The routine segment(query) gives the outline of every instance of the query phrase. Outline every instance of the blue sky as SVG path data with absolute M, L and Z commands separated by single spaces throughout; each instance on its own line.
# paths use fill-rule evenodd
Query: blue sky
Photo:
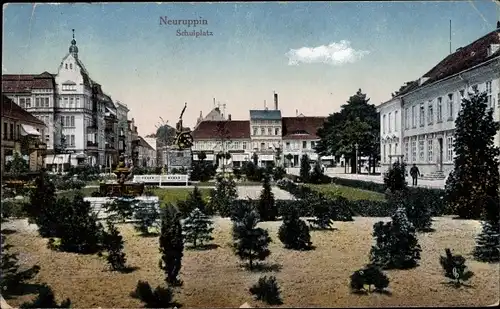
M 376 106 L 384 101 L 406 81 L 417 79 L 449 54 L 449 20 L 452 19 L 452 50 L 465 45 L 494 30 L 500 17 L 500 4 L 488 1 L 411 2 L 212 3 L 137 3 L 36 5 L 28 4 L 4 4 L 2 73 L 40 73 L 44 71 L 55 73 L 62 58 L 66 55 L 71 39 L 71 29 L 75 29 L 80 58 L 92 76 L 113 99 L 127 103 L 142 135 L 154 132 L 160 116 L 174 126 L 185 101 L 188 105 L 183 121 L 192 127 L 201 109 L 206 115 L 213 106 L 213 98 L 227 105 L 226 114 L 232 114 L 232 119 L 248 119 L 249 109 L 264 108 L 264 99 L 271 108 L 274 90 L 279 94 L 280 108 L 285 116 L 294 116 L 297 110 L 306 115 L 326 115 L 336 111 L 360 87 Z M 160 15 L 172 19 L 205 19 L 208 24 L 195 27 L 160 25 Z M 195 38 L 175 35 L 178 29 L 210 31 L 214 35 Z

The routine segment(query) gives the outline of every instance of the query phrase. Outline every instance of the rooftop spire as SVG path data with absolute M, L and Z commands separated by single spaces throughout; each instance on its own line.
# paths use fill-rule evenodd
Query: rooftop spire
M 75 35 L 74 33 L 75 29 L 72 29 L 72 36 L 73 38 L 71 42 L 71 46 L 69 48 L 69 53 L 70 53 L 76 58 L 78 53 L 78 49 L 76 45 Z

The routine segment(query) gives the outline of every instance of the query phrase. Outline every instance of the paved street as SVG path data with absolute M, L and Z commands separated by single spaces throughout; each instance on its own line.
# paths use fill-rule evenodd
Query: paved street
M 378 183 L 383 183 L 383 175 L 354 174 L 344 174 L 344 167 L 338 167 L 336 168 L 330 168 L 326 169 L 325 174 L 330 177 L 335 177 L 339 178 L 352 179 L 366 181 L 370 181 Z M 437 188 L 444 188 L 445 180 L 433 180 L 435 181 L 427 180 L 422 180 L 418 179 L 418 187 Z M 287 170 L 288 174 L 299 175 L 299 168 L 288 168 Z M 412 182 L 411 176 L 406 178 L 409 185 L 411 186 Z

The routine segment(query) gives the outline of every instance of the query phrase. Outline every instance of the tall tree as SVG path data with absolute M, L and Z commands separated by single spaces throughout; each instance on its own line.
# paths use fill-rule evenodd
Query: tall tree
M 446 183 L 446 201 L 456 212 L 461 218 L 478 219 L 486 210 L 484 201 L 485 197 L 498 198 L 500 181 L 498 156 L 500 155 L 500 149 L 494 145 L 494 137 L 500 128 L 499 123 L 493 120 L 493 110 L 488 108 L 486 93 L 469 93 L 469 99 L 463 98 L 461 108 L 455 123 L 455 138 L 453 146 L 455 154 L 454 161 L 454 169 L 450 174 Z
M 310 176 L 310 172 L 311 168 L 309 158 L 307 154 L 304 154 L 301 158 L 299 174 L 300 174 L 300 177 L 304 183 L 309 182 Z
M 379 157 L 379 139 L 380 125 L 379 116 L 374 105 L 369 103 L 369 98 L 359 89 L 356 94 L 350 97 L 346 104 L 342 105 L 340 112 L 330 114 L 327 118 L 322 128 L 318 129 L 318 136 L 321 138 L 316 147 L 316 152 L 321 155 L 333 155 L 337 156 L 344 155 L 345 158 L 351 158 L 351 173 L 355 172 L 356 153 L 354 144 L 358 143 L 358 156 L 369 156 L 370 160 L 370 165 L 374 171 L 376 161 Z
M 262 188 L 258 205 L 258 209 L 260 217 L 262 221 L 272 221 L 276 220 L 277 215 L 277 210 L 275 202 L 274 194 L 273 194 L 270 182 L 270 175 L 265 172 L 263 180 Z

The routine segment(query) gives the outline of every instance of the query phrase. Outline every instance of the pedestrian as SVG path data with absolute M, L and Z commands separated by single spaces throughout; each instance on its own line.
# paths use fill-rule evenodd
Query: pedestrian
M 410 174 L 412 178 L 413 182 L 412 181 L 413 186 L 417 186 L 417 182 L 419 175 L 420 177 L 420 172 L 416 164 L 413 164 L 412 168 L 410 170 Z

